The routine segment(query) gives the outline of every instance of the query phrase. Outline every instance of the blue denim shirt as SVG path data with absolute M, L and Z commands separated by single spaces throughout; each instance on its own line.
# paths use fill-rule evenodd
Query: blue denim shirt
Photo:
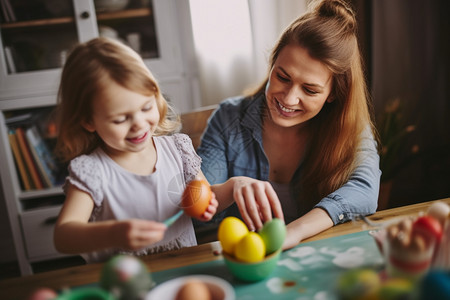
M 207 128 L 203 135 L 198 152 L 202 159 L 202 170 L 210 184 L 222 183 L 234 176 L 244 176 L 267 181 L 269 177 L 269 163 L 263 149 L 262 136 L 262 113 L 265 103 L 265 96 L 261 95 L 255 98 L 247 98 L 239 97 L 227 99 L 223 101 L 209 119 Z M 335 224 L 349 221 L 356 215 L 367 215 L 376 212 L 381 172 L 379 168 L 379 158 L 376 147 L 376 143 L 371 134 L 367 134 L 368 138 L 364 138 L 358 153 L 361 162 L 355 170 L 348 182 L 334 192 L 323 198 L 314 206 L 324 209 L 329 215 Z M 299 211 L 299 217 L 308 211 Z M 298 191 L 292 190 L 294 198 Z M 301 172 L 301 163 L 296 172 Z

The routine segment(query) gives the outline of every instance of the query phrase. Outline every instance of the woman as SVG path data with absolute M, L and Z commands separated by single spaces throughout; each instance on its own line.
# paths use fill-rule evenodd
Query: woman
M 370 108 L 357 41 L 355 15 L 345 2 L 337 0 L 326 0 L 313 3 L 307 13 L 298 18 L 284 31 L 272 52 L 268 76 L 255 92 L 246 96 L 225 100 L 210 118 L 198 152 L 203 161 L 202 169 L 210 184 L 222 183 L 232 176 L 248 176 L 255 179 L 242 178 L 235 186 L 234 195 L 240 214 L 250 229 L 259 229 L 263 223 L 271 218 L 271 210 L 276 212 L 276 203 L 280 200 L 288 232 L 283 249 L 291 248 L 303 240 L 335 225 L 352 219 L 356 215 L 372 214 L 376 211 L 380 176 L 375 129 L 371 119 Z

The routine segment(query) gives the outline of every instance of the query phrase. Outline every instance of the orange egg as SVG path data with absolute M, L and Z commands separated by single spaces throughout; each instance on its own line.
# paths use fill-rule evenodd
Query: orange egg
M 190 216 L 196 218 L 201 218 L 201 217 L 208 207 L 212 197 L 212 193 L 209 183 L 203 180 L 194 179 L 187 185 L 182 195 L 181 205 L 185 213 Z
M 207 285 L 201 281 L 195 279 L 191 279 L 186 282 L 178 291 L 176 295 L 175 300 L 211 300 L 211 295 Z

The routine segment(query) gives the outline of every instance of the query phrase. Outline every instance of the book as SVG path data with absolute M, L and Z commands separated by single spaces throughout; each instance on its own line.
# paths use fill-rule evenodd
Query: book
M 11 116 L 5 116 L 5 124 L 8 125 L 13 125 L 10 127 L 17 127 L 22 125 L 31 123 L 33 115 L 32 113 L 28 112 L 24 113 Z
M 11 147 L 16 164 L 17 168 L 19 172 L 19 176 L 23 185 L 23 189 L 26 190 L 30 190 L 32 189 L 31 180 L 28 173 L 27 172 L 23 158 L 19 148 L 18 142 L 16 134 L 14 130 L 10 130 L 8 133 L 9 142 Z
M 18 127 L 17 129 L 16 127 L 16 133 L 19 147 L 23 156 L 27 169 L 31 177 L 33 184 L 36 189 L 42 189 L 45 187 L 44 186 L 40 177 L 39 174 L 36 164 L 33 159 L 30 149 L 25 136 L 25 132 L 23 128 L 22 127 Z
M 60 171 L 59 170 L 59 166 L 50 150 L 45 141 L 40 134 L 38 129 L 36 125 L 33 125 L 27 129 L 25 134 L 29 142 L 30 146 L 36 154 L 41 165 L 43 170 L 51 184 L 50 186 L 55 186 L 60 184 L 58 176 Z
M 10 74 L 13 74 L 17 72 L 13 57 L 11 48 L 9 46 L 5 46 L 4 49 L 5 56 L 8 69 Z
M 15 22 L 17 21 L 14 10 L 9 0 L 0 0 L 5 3 L 3 3 L 6 10 L 7 15 L 8 15 L 10 23 L 11 22 Z
M 46 164 L 42 160 L 38 152 L 37 148 L 39 147 L 38 144 L 37 140 L 33 131 L 34 126 L 25 130 L 25 134 L 33 159 L 36 164 L 41 179 L 45 188 L 48 188 L 53 186 L 52 180 L 50 178 L 49 173 L 51 176 L 51 171 L 47 169 L 47 168 Z
M 3 17 L 6 23 L 12 22 L 11 21 L 11 20 L 9 16 L 7 7 L 6 6 L 6 2 L 4 0 L 0 0 L 0 4 L 2 9 L 3 15 Z

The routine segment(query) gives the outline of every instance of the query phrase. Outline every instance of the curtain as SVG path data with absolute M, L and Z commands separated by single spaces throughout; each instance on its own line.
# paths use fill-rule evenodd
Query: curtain
M 398 97 L 404 105 L 402 113 L 406 124 L 415 125 L 417 129 L 406 142 L 409 146 L 418 145 L 419 154 L 403 166 L 395 180 L 392 197 L 396 202 L 393 206 L 408 204 L 450 196 L 450 139 L 450 124 L 449 120 L 450 110 L 450 24 L 448 14 L 450 2 L 435 0 L 430 1 L 416 0 L 374 0 L 372 4 L 372 47 L 372 95 L 377 115 L 382 113 L 387 102 Z
M 216 0 L 190 0 L 190 5 L 195 47 L 199 70 L 199 77 L 202 100 L 202 105 L 216 104 L 228 97 L 239 95 L 246 89 L 257 85 L 264 78 L 267 73 L 268 56 L 280 33 L 291 21 L 305 10 L 307 0 L 230 0 L 226 1 Z

